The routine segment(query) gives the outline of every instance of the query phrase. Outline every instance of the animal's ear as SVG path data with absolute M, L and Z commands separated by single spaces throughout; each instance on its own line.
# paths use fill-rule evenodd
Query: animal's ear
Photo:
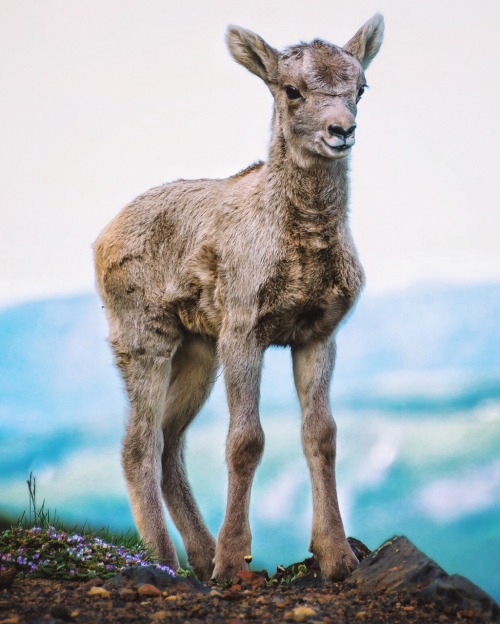
M 383 40 L 384 28 L 384 20 L 382 15 L 377 13 L 359 29 L 357 33 L 349 41 L 343 48 L 356 57 L 364 69 L 367 68 L 380 49 Z
M 269 84 L 276 81 L 277 67 L 279 54 L 277 50 L 268 45 L 261 37 L 251 31 L 242 28 L 237 26 L 229 26 L 226 35 L 226 41 L 230 52 L 235 60 Z

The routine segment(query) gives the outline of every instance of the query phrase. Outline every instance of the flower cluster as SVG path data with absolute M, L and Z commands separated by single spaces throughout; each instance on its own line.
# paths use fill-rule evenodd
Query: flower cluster
M 16 567 L 24 575 L 68 579 L 86 579 L 98 576 L 104 579 L 114 575 L 124 568 L 132 566 L 144 566 L 153 565 L 175 577 L 175 572 L 166 566 L 153 562 L 151 555 L 141 546 L 129 548 L 108 543 L 97 536 L 72 534 L 56 530 L 53 526 L 47 528 L 36 527 L 29 529 L 20 527 L 7 530 L 0 534 L 0 570 Z

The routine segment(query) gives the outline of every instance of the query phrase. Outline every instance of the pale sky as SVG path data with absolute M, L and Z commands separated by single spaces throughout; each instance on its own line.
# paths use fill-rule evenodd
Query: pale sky
M 127 202 L 146 189 L 176 178 L 224 177 L 267 155 L 272 99 L 265 85 L 230 58 L 223 40 L 229 22 L 255 30 L 276 48 L 318 37 L 343 45 L 366 20 L 379 10 L 386 18 L 386 37 L 380 53 L 366 73 L 370 87 L 359 106 L 357 143 L 353 151 L 351 219 L 354 236 L 372 292 L 429 280 L 470 281 L 500 279 L 499 144 L 500 1 L 496 0 L 307 0 L 230 0 L 170 2 L 163 0 L 0 0 L 0 149 L 2 226 L 0 230 L 0 303 L 92 290 L 94 279 L 90 245 L 102 228 Z

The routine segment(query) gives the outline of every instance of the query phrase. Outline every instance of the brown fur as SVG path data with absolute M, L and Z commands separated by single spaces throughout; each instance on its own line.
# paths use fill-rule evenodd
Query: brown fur
M 198 577 L 227 580 L 246 565 L 243 557 L 252 551 L 248 515 L 251 485 L 265 443 L 258 412 L 259 388 L 263 351 L 270 345 L 291 345 L 295 381 L 303 415 L 302 440 L 312 479 L 314 510 L 311 546 L 327 578 L 343 579 L 357 564 L 346 540 L 338 506 L 335 482 L 335 425 L 329 408 L 329 386 L 335 358 L 334 332 L 359 295 L 364 279 L 348 227 L 348 158 L 354 139 L 354 120 L 365 69 L 380 47 L 383 29 L 382 16 L 374 16 L 343 49 L 321 41 L 295 46 L 280 54 L 252 32 L 234 26 L 228 30 L 228 46 L 235 59 L 266 82 L 276 101 L 268 163 L 257 163 L 228 179 L 179 181 L 149 190 L 127 206 L 102 232 L 95 244 L 97 283 L 108 315 L 111 342 L 127 388 L 131 410 L 123 447 L 123 463 L 136 523 L 146 543 L 157 551 L 159 558 L 176 569 L 179 562 L 164 523 L 163 500 L 183 538 L 191 565 Z M 216 544 L 203 522 L 186 477 L 183 453 L 185 432 L 209 394 L 219 362 L 223 366 L 230 414 L 227 453 L 229 483 L 226 515 Z

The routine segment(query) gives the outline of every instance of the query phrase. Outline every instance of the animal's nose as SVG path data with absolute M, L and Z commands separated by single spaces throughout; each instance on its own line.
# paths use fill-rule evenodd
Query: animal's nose
M 346 139 L 354 134 L 356 127 L 356 123 L 346 129 L 341 126 L 337 125 L 329 125 L 327 129 L 330 136 L 332 137 L 334 136 Z

